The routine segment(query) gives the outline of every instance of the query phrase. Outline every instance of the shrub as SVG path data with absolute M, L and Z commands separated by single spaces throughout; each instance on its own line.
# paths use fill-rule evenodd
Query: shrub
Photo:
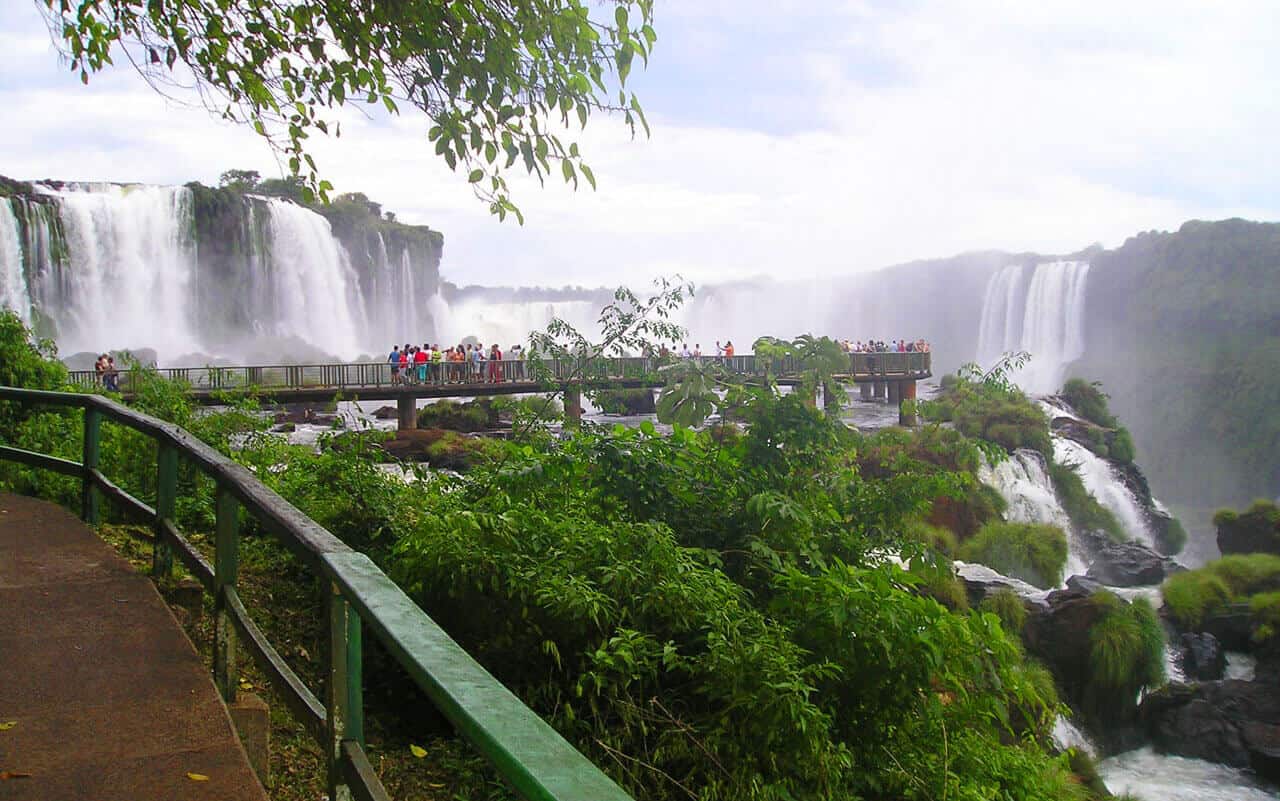
M 990 522 L 984 525 L 972 539 L 961 546 L 961 559 L 984 564 L 1004 574 L 1043 588 L 1055 586 L 1061 582 L 1068 552 L 1066 535 L 1059 527 L 1047 524 Z
M 1255 502 L 1242 514 L 1228 509 L 1221 510 L 1214 515 L 1213 521 L 1217 530 L 1217 538 L 1220 549 L 1225 553 L 1265 552 L 1280 554 L 1280 509 L 1273 501 L 1262 499 Z
M 979 606 L 980 611 L 992 613 L 999 617 L 1006 631 L 1020 635 L 1025 625 L 1027 614 L 1022 598 L 1009 589 L 1001 589 L 985 598 Z
M 1176 623 L 1186 629 L 1198 628 L 1208 614 L 1219 610 L 1231 602 L 1233 594 L 1225 582 L 1219 577 L 1207 571 L 1195 570 L 1176 574 L 1167 579 L 1162 588 L 1165 608 Z
M 1065 383 L 1060 394 L 1081 417 L 1103 427 L 1114 428 L 1118 422 L 1108 409 L 1108 396 L 1101 391 L 1099 382 L 1091 382 L 1078 378 L 1072 378 Z
M 1102 614 L 1089 630 L 1090 651 L 1089 656 L 1090 674 L 1085 685 L 1085 704 L 1092 715 L 1103 721 L 1128 719 L 1136 708 L 1138 693 L 1144 688 L 1155 687 L 1164 682 L 1164 633 L 1155 610 L 1145 598 L 1136 598 L 1128 604 L 1109 592 L 1099 592 L 1090 597 L 1091 602 L 1102 608 Z
M 1136 456 L 1134 443 L 1131 435 L 1127 428 L 1121 427 L 1115 430 L 1108 447 L 1111 459 L 1123 464 L 1129 464 L 1133 462 Z
M 1280 592 L 1274 591 L 1256 594 L 1250 601 L 1250 609 L 1253 620 L 1254 628 L 1252 636 L 1256 642 L 1263 642 L 1272 638 L 1280 627 Z
M 1049 461 L 1049 474 L 1059 501 L 1076 528 L 1083 531 L 1104 531 L 1113 541 L 1124 542 L 1128 539 L 1117 518 L 1088 492 L 1074 467 Z
M 428 405 L 418 411 L 418 427 L 423 428 L 440 428 L 454 431 L 471 432 L 482 431 L 496 426 L 498 421 L 497 412 L 487 400 L 479 400 L 463 403 L 445 399 Z
M 905 539 L 922 544 L 936 552 L 953 558 L 959 548 L 955 533 L 944 527 L 939 526 L 917 519 L 911 519 L 905 526 L 903 532 Z
M 1251 597 L 1273 594 L 1280 589 L 1280 556 L 1269 554 L 1234 554 L 1210 563 L 1199 569 L 1176 574 L 1167 579 L 1162 588 L 1166 607 L 1174 621 L 1183 628 L 1194 629 L 1201 625 L 1205 618 L 1223 609 L 1229 604 L 1251 602 Z M 1266 620 L 1256 620 L 1254 625 L 1264 625 Z M 1259 609 L 1265 609 L 1268 602 L 1262 601 Z
M 1187 532 L 1178 518 L 1172 516 L 1161 538 L 1164 554 L 1179 554 L 1184 548 L 1188 538 Z

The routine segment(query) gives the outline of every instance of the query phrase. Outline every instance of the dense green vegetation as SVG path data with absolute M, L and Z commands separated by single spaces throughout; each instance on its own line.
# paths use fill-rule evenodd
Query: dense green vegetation
M 1056 587 L 1062 580 L 1068 552 L 1066 535 L 1059 527 L 1046 524 L 992 522 L 983 526 L 973 538 L 964 543 L 960 549 L 960 559 L 987 565 L 1006 575 L 1020 579 L 1040 588 Z
M 1198 569 L 1176 574 L 1167 579 L 1162 588 L 1166 609 L 1173 620 L 1184 629 L 1195 630 L 1210 616 L 1226 611 L 1233 604 L 1249 605 L 1253 618 L 1253 637 L 1258 640 L 1269 639 L 1275 632 L 1276 591 L 1280 591 L 1280 554 L 1237 554 L 1223 557 Z
M 1191 221 L 1172 233 L 1151 232 L 1132 237 L 1119 249 L 1094 254 L 1088 284 L 1085 358 L 1074 369 L 1101 380 L 1111 395 L 1111 408 L 1127 422 L 1141 446 L 1147 474 L 1163 499 L 1210 509 L 1223 503 L 1243 506 L 1256 497 L 1274 495 L 1280 479 L 1280 355 L 1280 335 L 1273 324 L 1280 299 L 1280 226 L 1234 219 L 1215 222 Z
M 990 595 L 981 602 L 980 609 L 985 612 L 989 612 L 999 617 L 1006 630 L 1017 635 L 1025 626 L 1027 614 L 1025 605 L 1021 597 L 1011 590 L 1002 589 Z
M 940 497 L 963 499 L 974 478 L 953 465 L 978 463 L 978 446 L 951 432 L 890 430 L 865 437 L 770 384 L 732 389 L 745 428 L 701 431 L 591 426 L 559 439 L 535 428 L 462 476 L 411 474 L 404 481 L 380 471 L 374 433 L 345 434 L 348 448 L 297 448 L 268 433 L 250 398 L 238 398 L 228 413 L 195 415 L 179 384 L 144 379 L 138 407 L 181 424 L 250 467 L 259 477 L 336 535 L 375 559 L 478 659 L 641 799 L 761 799 L 1072 799 L 1090 794 L 1071 776 L 1068 757 L 1052 757 L 1043 745 L 1058 702 L 1047 672 L 1023 657 L 1007 601 L 995 613 L 969 610 L 950 571 L 910 535 Z M 135 435 L 110 424 L 104 428 L 103 471 L 145 500 L 154 497 L 154 451 Z M 2 427 L 3 441 L 74 458 L 80 442 L 78 414 L 47 413 Z M 2 463 L 0 486 L 74 502 L 77 485 Z M 211 490 L 184 470 L 180 521 L 187 531 L 209 530 Z M 366 673 L 374 697 L 395 679 L 371 665 Z M 1135 654 L 1099 644 L 1110 668 Z M 420 725 L 405 703 L 398 728 Z M 884 558 L 885 550 L 903 553 L 907 570 Z M 252 523 L 242 532 L 246 542 L 266 537 Z

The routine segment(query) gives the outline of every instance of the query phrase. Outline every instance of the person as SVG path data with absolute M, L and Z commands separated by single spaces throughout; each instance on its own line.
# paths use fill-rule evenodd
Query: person
M 723 352 L 724 358 L 731 361 L 734 357 L 735 351 L 732 341 L 727 341 L 724 347 Z
M 503 355 L 497 343 L 492 343 L 489 358 L 489 381 L 493 383 L 501 383 L 503 380 L 503 374 L 502 363 Z
M 103 378 L 106 388 L 110 391 L 116 392 L 119 391 L 118 378 L 118 373 L 113 356 L 108 356 Z
M 391 383 L 394 385 L 400 383 L 400 350 L 397 344 L 390 353 L 388 359 L 390 365 Z
M 687 359 L 692 358 L 692 353 L 688 347 L 687 343 L 683 343 L 681 353 L 681 357 Z
M 97 359 L 94 365 L 95 377 L 96 383 L 105 385 L 104 378 L 106 370 L 107 360 L 107 354 L 103 353 Z
M 415 348 L 414 361 L 416 372 L 416 381 L 421 384 L 426 383 L 428 375 L 428 354 L 425 343 L 422 348 Z
M 715 344 L 716 350 L 716 355 L 717 361 L 722 361 L 725 356 L 725 349 L 718 339 Z
M 402 383 L 407 383 L 409 378 L 408 372 L 409 366 L 409 355 L 410 345 L 406 344 L 400 353 L 399 362 Z
M 483 364 L 485 357 L 481 345 L 476 345 L 471 348 L 471 353 L 473 369 L 472 372 L 473 380 L 483 382 L 484 378 L 483 371 Z
M 700 347 L 700 343 L 695 343 L 695 347 L 693 353 L 693 357 L 696 359 L 701 360 L 702 354 Z

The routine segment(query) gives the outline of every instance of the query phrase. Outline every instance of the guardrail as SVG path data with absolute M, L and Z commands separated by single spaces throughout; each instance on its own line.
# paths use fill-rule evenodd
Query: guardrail
M 162 368 L 157 371 L 162 378 L 185 381 L 195 390 L 211 391 L 251 387 L 268 390 L 332 388 L 336 390 L 400 387 L 393 379 L 390 364 L 385 362 L 357 363 L 233 366 L 190 368 Z M 592 380 L 658 379 L 659 367 L 676 361 L 645 357 L 604 357 L 587 360 L 585 365 L 579 360 L 544 360 L 551 381 L 561 381 L 576 377 Z M 430 363 L 426 383 L 469 385 L 501 382 L 538 384 L 528 362 L 523 360 L 502 360 L 473 363 Z M 869 381 L 880 379 L 928 377 L 931 373 L 931 352 L 850 354 L 847 379 Z M 700 357 L 703 362 L 716 362 L 732 372 L 745 375 L 764 375 L 767 367 L 775 376 L 784 377 L 798 373 L 800 366 L 795 359 L 778 359 L 769 363 L 752 355 L 728 357 Z M 91 385 L 102 382 L 93 370 L 71 371 L 70 378 L 74 384 Z M 128 392 L 132 382 L 132 371 L 119 372 L 121 390 Z
M 153 534 L 153 575 L 168 575 L 175 554 L 213 597 L 215 610 L 214 681 L 225 702 L 235 702 L 238 683 L 236 656 L 241 646 L 250 654 L 327 756 L 330 799 L 349 798 L 371 801 L 390 799 L 365 753 L 362 689 L 362 632 L 367 626 L 449 722 L 529 801 L 631 801 L 631 797 L 475 661 L 366 556 L 355 551 L 260 482 L 249 470 L 177 427 L 101 396 L 0 387 L 0 400 L 84 409 L 83 461 L 78 462 L 2 445 L 0 458 L 81 479 L 82 518 L 91 525 L 99 525 L 103 495 L 152 525 Z M 237 588 L 239 545 L 239 511 L 243 507 L 324 581 L 331 644 L 325 657 L 326 695 L 323 703 L 289 667 L 248 614 Z M 100 426 L 104 419 L 128 426 L 158 442 L 156 507 L 152 508 L 112 482 L 99 471 Z M 175 520 L 179 458 L 185 459 L 216 482 L 214 557 L 212 566 L 178 529 Z

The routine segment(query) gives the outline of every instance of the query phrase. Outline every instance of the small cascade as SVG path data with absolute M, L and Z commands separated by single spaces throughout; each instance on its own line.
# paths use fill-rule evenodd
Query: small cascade
M 17 313 L 24 323 L 30 323 L 31 317 L 30 298 L 28 293 L 24 271 L 23 251 L 18 223 L 10 203 L 5 199 L 0 205 L 0 308 L 7 308 Z
M 1196 759 L 1158 754 L 1149 746 L 1102 760 L 1098 764 L 1099 774 L 1111 792 L 1118 795 L 1127 794 L 1141 801 L 1274 801 L 1276 794 L 1257 781 L 1249 771 Z
M 1116 476 L 1109 463 L 1073 440 L 1063 437 L 1053 436 L 1055 460 L 1060 464 L 1075 465 L 1084 486 L 1102 505 L 1113 513 L 1130 539 L 1153 548 L 1155 539 L 1147 524 L 1145 515 L 1140 504 L 1126 485 Z
M 1059 715 L 1055 721 L 1051 736 L 1056 746 L 1063 751 L 1071 747 L 1092 757 L 1096 757 L 1098 753 L 1097 748 L 1084 732 L 1079 729 L 1069 718 Z
M 1059 526 L 1068 536 L 1069 549 L 1068 560 L 1064 573 L 1064 579 L 1073 575 L 1083 575 L 1087 570 L 1087 561 L 1076 537 L 1072 535 L 1071 520 L 1058 500 L 1041 453 L 1028 449 L 1018 449 L 1013 455 L 992 467 L 983 462 L 978 474 L 980 480 L 999 491 L 1007 504 L 1006 518 L 1013 522 L 1044 523 Z
M 1089 263 L 1080 261 L 1055 261 L 1038 264 L 1026 282 L 1022 265 L 1009 265 L 988 279 L 979 331 L 978 362 L 988 367 L 1007 351 L 1028 351 L 1032 360 L 1013 377 L 1028 392 L 1053 392 L 1060 386 L 1066 366 L 1081 356 L 1084 349 L 1084 302 Z

